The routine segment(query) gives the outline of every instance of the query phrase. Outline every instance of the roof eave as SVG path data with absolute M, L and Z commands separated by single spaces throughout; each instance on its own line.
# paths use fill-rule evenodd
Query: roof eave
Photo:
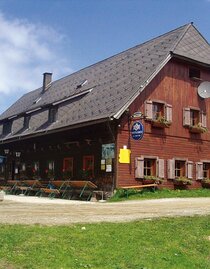
M 182 55 L 171 52 L 172 57 L 186 62 L 195 64 L 200 65 L 204 67 L 210 68 L 210 64 L 199 61 L 195 59 L 190 58 Z

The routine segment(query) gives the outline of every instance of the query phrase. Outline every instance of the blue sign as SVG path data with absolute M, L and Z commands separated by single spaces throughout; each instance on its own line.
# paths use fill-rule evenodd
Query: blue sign
M 144 132 L 144 127 L 142 123 L 138 121 L 134 123 L 133 124 L 131 130 L 131 134 L 133 139 L 136 140 L 141 140 L 143 138 Z

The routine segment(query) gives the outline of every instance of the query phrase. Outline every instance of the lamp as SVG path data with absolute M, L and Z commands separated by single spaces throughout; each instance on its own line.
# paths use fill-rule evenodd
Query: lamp
M 16 157 L 20 157 L 21 153 L 22 152 L 15 152 Z
M 4 149 L 4 152 L 6 155 L 9 154 L 9 149 Z

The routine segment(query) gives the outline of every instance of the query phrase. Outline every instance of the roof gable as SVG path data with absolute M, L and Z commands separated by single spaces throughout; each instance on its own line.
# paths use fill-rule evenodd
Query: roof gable
M 191 24 L 189 24 L 185 31 L 176 45 L 172 51 L 173 53 L 196 61 L 210 65 L 210 46 L 208 42 L 206 40 L 195 27 Z

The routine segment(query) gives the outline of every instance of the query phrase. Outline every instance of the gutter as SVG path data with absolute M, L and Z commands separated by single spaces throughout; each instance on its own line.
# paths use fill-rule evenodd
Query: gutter
M 113 118 L 118 119 L 119 119 L 124 112 L 133 102 L 146 87 L 153 79 L 161 70 L 171 59 L 172 58 L 172 54 L 170 53 L 160 64 L 157 68 L 145 81 L 138 89 L 135 93 L 130 99 L 117 113 L 113 115 Z
M 56 133 L 61 132 L 68 130 L 72 130 L 78 128 L 80 128 L 84 127 L 101 123 L 113 120 L 113 118 L 107 117 L 107 118 L 90 121 L 88 121 L 84 123 L 80 123 L 73 125 L 64 127 L 56 128 L 58 129 L 45 130 L 24 135 L 20 136 L 13 137 L 10 139 L 0 140 L 0 145 L 2 145 L 15 142 L 16 141 L 24 140 L 37 137 L 44 136 L 44 135 Z

